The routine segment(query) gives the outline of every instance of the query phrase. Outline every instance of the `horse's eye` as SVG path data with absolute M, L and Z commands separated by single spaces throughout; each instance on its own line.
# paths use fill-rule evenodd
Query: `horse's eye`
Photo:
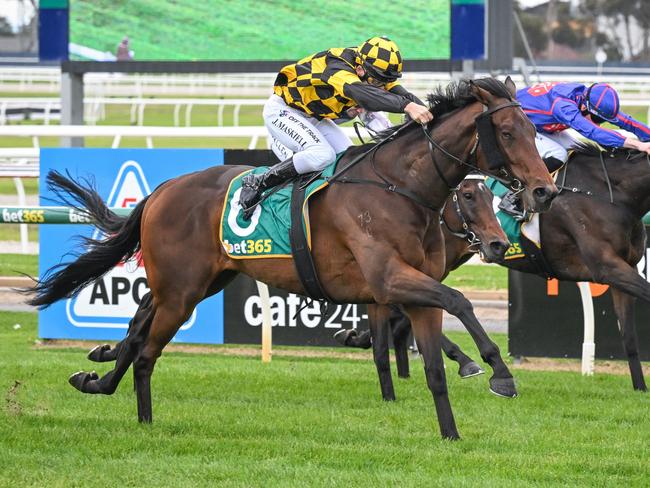
M 502 137 L 505 139 L 512 139 L 512 134 L 510 132 L 504 131 L 502 133 Z
M 464 192 L 466 193 L 463 193 L 463 197 L 468 200 L 471 200 L 473 196 L 472 193 L 468 192 Z

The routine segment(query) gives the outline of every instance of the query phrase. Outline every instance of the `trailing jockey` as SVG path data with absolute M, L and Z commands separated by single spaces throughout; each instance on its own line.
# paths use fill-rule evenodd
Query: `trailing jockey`
M 376 131 L 390 126 L 388 119 L 379 112 L 406 113 L 412 119 L 422 124 L 432 121 L 432 115 L 426 106 L 397 82 L 402 73 L 402 58 L 396 43 L 385 37 L 373 37 L 356 48 L 334 48 L 311 55 L 281 69 L 274 83 L 274 92 L 263 107 L 263 118 L 272 140 L 272 149 L 281 161 L 261 174 L 248 174 L 242 180 L 242 190 L 239 202 L 247 219 L 265 191 L 298 175 L 321 170 L 335 160 L 336 155 L 349 147 L 353 143 L 336 123 L 359 116 L 370 129 Z
M 518 91 L 516 97 L 537 130 L 536 146 L 551 173 L 559 168 L 568 160 L 568 151 L 576 142 L 565 129 L 572 128 L 585 137 L 605 147 L 622 147 L 650 153 L 650 128 L 621 111 L 619 97 L 614 88 L 605 83 L 595 83 L 588 87 L 578 83 L 566 83 L 549 82 L 536 84 Z M 525 218 L 517 194 L 510 192 L 503 197 L 500 208 L 520 220 Z M 608 122 L 635 134 L 639 139 L 628 137 L 618 132 L 601 126 L 602 122 Z

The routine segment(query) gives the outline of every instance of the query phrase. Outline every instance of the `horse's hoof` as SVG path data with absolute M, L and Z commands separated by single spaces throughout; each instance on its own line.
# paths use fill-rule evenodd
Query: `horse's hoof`
M 94 347 L 88 354 L 86 358 L 94 362 L 104 362 L 103 356 L 105 352 L 109 351 L 112 347 L 108 344 L 105 344 Z
M 85 393 L 94 393 L 94 391 L 89 391 L 88 386 L 89 381 L 95 381 L 99 379 L 99 377 L 95 371 L 89 373 L 80 371 L 75 373 L 69 377 L 68 382 L 74 387 L 78 390 Z
M 344 346 L 348 346 L 347 342 L 348 342 L 350 338 L 358 336 L 356 329 L 343 329 L 336 332 L 333 337 L 337 342 Z
M 464 379 L 483 374 L 486 372 L 475 362 L 471 361 L 460 367 L 458 373 L 461 378 Z
M 516 388 L 515 383 L 513 378 L 496 378 L 492 377 L 489 382 L 490 384 L 490 391 L 496 395 L 501 397 L 508 398 L 515 398 L 518 394 Z

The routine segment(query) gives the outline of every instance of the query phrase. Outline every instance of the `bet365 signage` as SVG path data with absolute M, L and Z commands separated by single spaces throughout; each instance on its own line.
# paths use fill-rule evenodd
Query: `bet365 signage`
M 50 170 L 67 171 L 75 178 L 88 178 L 94 181 L 97 190 L 110 207 L 132 208 L 162 182 L 183 174 L 223 164 L 223 149 L 200 150 L 152 149 L 45 149 L 41 152 L 40 183 L 42 205 L 52 205 L 53 194 L 46 188 L 45 177 Z M 58 302 L 39 313 L 39 336 L 46 338 L 109 339 L 123 339 L 127 327 L 148 287 L 144 268 L 138 255 L 127 262 L 121 263 L 100 279 L 86 287 L 74 298 Z M 85 251 L 77 236 L 103 237 L 94 227 L 86 225 L 45 225 L 40 227 L 40 244 L 39 275 L 56 264 L 73 260 L 71 254 Z M 223 302 L 220 294 L 203 301 L 177 334 L 175 340 L 186 342 L 223 343 Z

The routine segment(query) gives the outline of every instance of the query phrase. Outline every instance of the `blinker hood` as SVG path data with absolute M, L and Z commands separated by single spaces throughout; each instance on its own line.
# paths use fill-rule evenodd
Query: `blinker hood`
M 477 129 L 479 143 L 487 159 L 489 170 L 495 171 L 505 166 L 505 159 L 499 147 L 497 142 L 493 124 L 489 112 L 485 112 L 475 118 L 475 122 Z

